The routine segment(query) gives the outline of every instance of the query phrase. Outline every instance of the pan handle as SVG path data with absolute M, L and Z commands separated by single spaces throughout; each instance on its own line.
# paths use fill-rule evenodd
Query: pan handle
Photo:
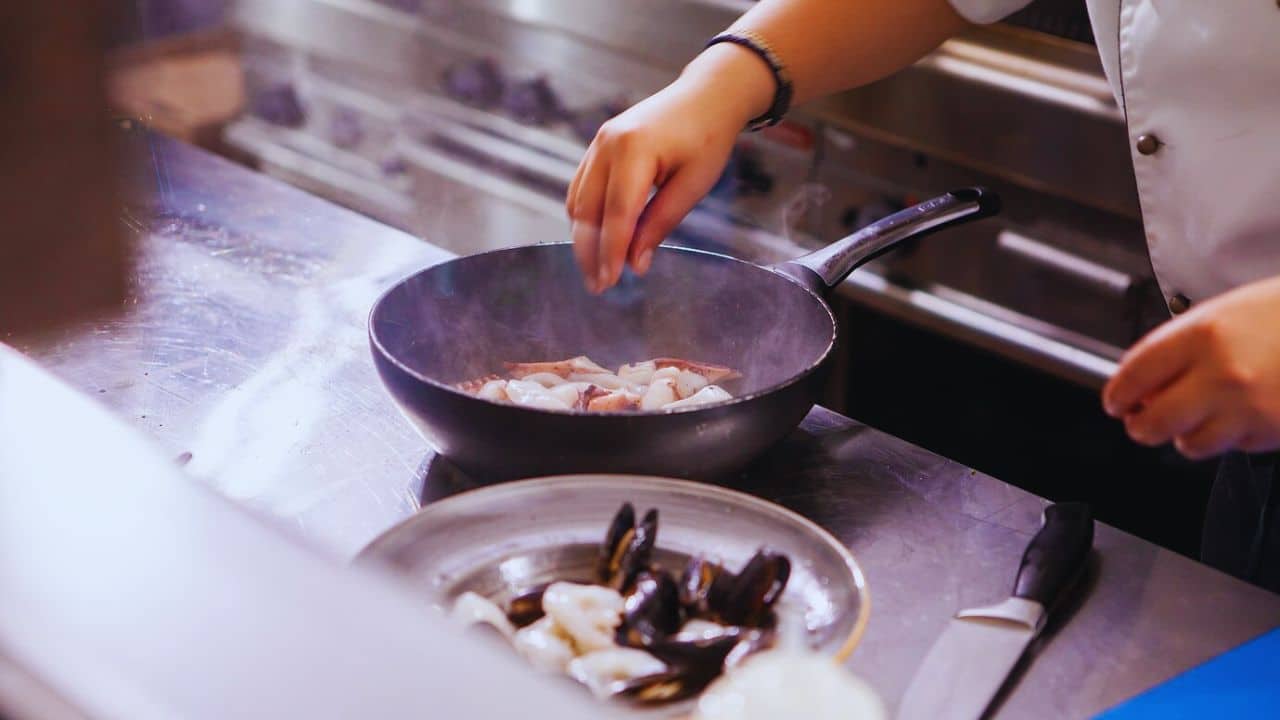
M 801 257 L 774 265 L 773 269 L 822 294 L 839 284 L 856 268 L 893 248 L 903 241 L 925 235 L 947 227 L 991 216 L 1000 211 L 1000 201 L 996 194 L 984 188 L 972 187 L 952 191 L 883 218 L 826 247 Z

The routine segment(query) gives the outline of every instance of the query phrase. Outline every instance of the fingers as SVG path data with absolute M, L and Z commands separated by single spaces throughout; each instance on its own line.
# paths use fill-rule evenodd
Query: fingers
M 707 167 L 684 166 L 663 183 L 643 211 L 637 224 L 628 259 L 635 271 L 643 275 L 650 267 L 654 250 L 676 227 L 716 182 L 719 172 L 719 167 Z
M 600 216 L 608 175 L 607 163 L 595 152 L 589 152 L 580 167 L 566 201 L 572 224 L 571 233 L 575 258 L 583 275 L 586 286 L 590 292 L 597 293 L 603 291 L 598 282 L 598 268 Z
M 580 162 L 568 187 L 565 198 L 565 208 L 567 216 L 572 220 L 574 216 L 575 208 L 575 202 L 581 180 L 592 157 L 591 147 Z
M 1280 449 L 1280 429 L 1272 428 L 1262 428 L 1246 434 L 1237 442 L 1235 449 L 1248 453 L 1269 453 Z
M 1118 370 L 1105 387 L 1102 395 L 1105 411 L 1116 418 L 1133 413 L 1146 397 L 1168 385 L 1185 372 L 1195 356 L 1196 348 L 1190 324 L 1174 320 L 1147 335 L 1126 354 Z
M 1206 459 L 1223 453 L 1238 446 L 1246 433 L 1245 421 L 1240 416 L 1231 414 L 1223 414 L 1213 417 L 1192 431 L 1176 438 L 1174 444 L 1178 451 L 1188 458 L 1195 460 Z
M 616 284 L 622 273 L 638 220 L 656 175 L 656 161 L 652 155 L 631 152 L 619 141 L 598 141 L 579 167 L 566 198 L 566 208 L 573 223 L 572 230 L 575 256 L 590 291 L 598 293 Z
M 1204 380 L 1202 373 L 1189 373 L 1144 401 L 1141 407 L 1124 418 L 1127 432 L 1138 443 L 1149 446 L 1160 445 L 1197 428 L 1210 416 L 1214 409 L 1212 402 L 1215 397 L 1209 383 Z
M 635 233 L 637 222 L 654 181 L 656 169 L 656 163 L 651 156 L 623 157 L 612 166 L 604 201 L 604 208 L 597 261 L 597 286 L 603 289 L 613 286 L 619 279 Z

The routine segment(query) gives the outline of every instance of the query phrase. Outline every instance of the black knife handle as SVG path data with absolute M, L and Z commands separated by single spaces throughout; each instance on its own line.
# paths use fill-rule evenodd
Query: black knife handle
M 1092 547 L 1094 532 L 1094 523 L 1089 505 L 1083 503 L 1069 502 L 1050 505 L 1044 510 L 1042 526 L 1024 552 L 1014 587 L 1013 596 L 1036 601 L 1046 608 L 1051 607 L 1082 569 Z

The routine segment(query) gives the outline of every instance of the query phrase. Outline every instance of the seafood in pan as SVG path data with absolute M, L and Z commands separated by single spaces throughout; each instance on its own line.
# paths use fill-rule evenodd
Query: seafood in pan
M 737 572 L 701 556 L 692 557 L 678 570 L 667 570 L 653 561 L 659 514 L 652 509 L 639 519 L 629 502 L 616 513 L 599 548 L 591 581 L 559 581 L 530 589 L 513 597 L 504 608 L 474 592 L 463 593 L 455 602 L 453 614 L 460 622 L 492 626 L 537 669 L 572 676 L 600 698 L 618 698 L 643 705 L 691 698 L 746 657 L 774 645 L 778 623 L 774 608 L 785 588 L 792 567 L 787 556 L 762 548 Z
M 616 371 L 600 366 L 585 355 L 565 360 L 506 364 L 507 376 L 491 375 L 465 381 L 456 385 L 459 389 L 485 399 L 541 409 L 599 412 L 652 411 L 670 410 L 724 401 L 733 397 L 721 384 L 740 378 L 740 374 L 728 367 L 674 358 L 657 358 L 620 366 Z

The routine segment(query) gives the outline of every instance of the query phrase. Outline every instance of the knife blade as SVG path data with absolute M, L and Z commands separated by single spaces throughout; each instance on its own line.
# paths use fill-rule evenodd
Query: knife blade
M 1084 568 L 1093 540 L 1094 523 L 1089 507 L 1082 503 L 1058 503 L 1045 508 L 1041 528 L 1024 551 L 1011 596 L 996 605 L 962 610 L 955 615 L 930 650 L 909 685 L 897 715 L 898 720 L 972 720 L 983 717 L 992 700 L 1029 645 L 1043 627 L 1047 617 Z

